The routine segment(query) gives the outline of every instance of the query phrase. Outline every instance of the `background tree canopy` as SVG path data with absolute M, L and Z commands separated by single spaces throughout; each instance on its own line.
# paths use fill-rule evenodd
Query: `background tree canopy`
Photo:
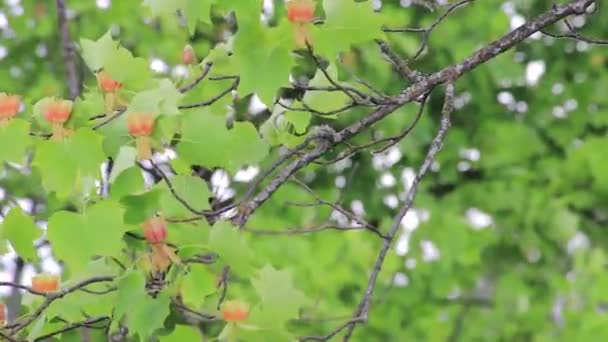
M 9 341 L 495 341 L 602 340 L 608 336 L 607 252 L 608 198 L 608 36 L 605 10 L 594 0 L 547 1 L 403 0 L 220 0 L 5 0 L 0 6 L 0 246 L 2 261 L 1 339 Z

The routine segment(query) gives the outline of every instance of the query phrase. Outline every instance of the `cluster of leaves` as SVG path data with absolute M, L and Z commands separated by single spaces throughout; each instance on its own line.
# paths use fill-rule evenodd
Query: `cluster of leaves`
M 66 136 L 51 140 L 52 126 L 43 119 L 40 98 L 60 95 L 66 87 L 54 65 L 63 65 L 59 55 L 36 61 L 15 82 L 10 69 L 0 66 L 0 89 L 23 95 L 24 110 L 0 129 L 1 187 L 7 191 L 2 203 L 10 208 L 0 226 L 0 235 L 27 264 L 40 265 L 36 246 L 47 241 L 63 268 L 61 290 L 47 293 L 26 290 L 16 319 L 0 331 L 17 339 L 80 339 L 80 326 L 95 341 L 122 334 L 138 340 L 197 341 L 208 335 L 222 340 L 283 341 L 302 335 L 325 334 L 353 314 L 382 240 L 364 229 L 354 233 L 335 222 L 351 214 L 341 204 L 365 207 L 365 220 L 385 231 L 395 211 L 386 199 L 400 196 L 408 184 L 377 185 L 381 177 L 393 179 L 424 158 L 424 148 L 431 141 L 441 98 L 432 94 L 416 120 L 417 105 L 404 106 L 350 143 L 364 147 L 370 140 L 397 135 L 415 119 L 416 127 L 406 139 L 387 145 L 384 152 L 347 154 L 351 149 L 331 151 L 321 163 L 309 165 L 297 174 L 295 183 L 284 183 L 242 227 L 234 227 L 226 215 L 245 210 L 236 203 L 225 203 L 202 169 L 231 176 L 250 164 L 269 168 L 284 148 L 293 148 L 308 141 L 314 125 L 329 124 L 337 130 L 365 117 L 367 110 L 404 91 L 403 80 L 381 53 L 376 40 L 388 41 L 401 55 L 415 56 L 421 40 L 433 47 L 411 66 L 431 72 L 463 59 L 480 45 L 504 34 L 509 27 L 507 14 L 482 1 L 453 14 L 430 32 L 387 34 L 386 27 L 430 27 L 437 18 L 424 7 L 401 8 L 399 1 L 386 1 L 375 11 L 371 1 L 336 0 L 294 1 L 314 5 L 314 22 L 293 22 L 284 1 L 274 1 L 272 11 L 262 11 L 262 1 L 178 0 L 146 0 L 142 3 L 116 0 L 104 13 L 86 0 L 68 4 L 76 14 L 69 25 L 84 38 L 78 43 L 85 82 L 66 125 Z M 579 51 L 575 42 L 551 39 L 541 43 L 524 43 L 459 81 L 460 111 L 429 181 L 423 184 L 416 203 L 421 223 L 410 239 L 407 256 L 391 253 L 384 265 L 367 328 L 356 332 L 359 340 L 416 339 L 550 339 L 557 334 L 566 340 L 606 334 L 605 317 L 595 311 L 603 300 L 602 287 L 606 253 L 601 228 L 606 225 L 607 163 L 601 155 L 608 147 L 605 91 L 607 54 L 597 48 Z M 55 25 L 46 18 L 48 2 L 23 3 L 28 16 L 8 18 L 18 37 L 8 44 L 7 65 L 19 66 L 23 50 L 48 42 L 47 50 L 56 51 Z M 167 221 L 166 244 L 177 256 L 168 269 L 151 267 L 149 256 L 156 249 L 145 239 L 142 225 L 157 214 Z M 158 159 L 138 160 L 135 137 L 129 132 L 129 117 L 141 113 L 152 113 L 155 127 L 149 139 Z M 187 42 L 202 58 L 199 64 L 184 65 L 187 76 L 153 73 L 146 57 L 156 56 L 174 66 Z M 552 63 L 535 89 L 525 83 L 525 63 L 542 58 Z M 492 215 L 493 227 L 479 231 L 471 229 L 464 213 L 473 206 Z M 325 216 L 337 229 L 317 234 L 291 236 L 289 227 L 315 228 Z M 528 108 L 522 114 L 495 101 L 499 92 L 507 92 Z M 517 3 L 517 10 L 531 15 L 552 7 L 542 0 L 532 5 Z M 577 107 L 564 117 L 552 115 L 558 106 L 575 98 Z M 98 85 L 100 71 L 121 87 L 109 93 Z M 252 187 L 234 180 L 232 189 L 247 201 Z M 548 317 L 557 303 L 565 313 L 563 327 Z M 429 240 L 440 250 L 440 258 L 424 262 Z M 15 204 L 17 198 L 29 198 L 38 204 L 28 213 Z M 468 161 L 461 151 L 476 146 L 482 158 Z M 247 312 L 244 316 L 226 315 L 227 304 Z M 576 238 L 591 241 L 585 249 L 569 247 Z M 606 32 L 608 26 L 600 21 L 589 32 Z M 170 149 L 178 156 L 169 160 L 158 157 Z M 406 288 L 394 279 L 405 276 L 409 279 Z M 133 20 L 133 13 L 143 13 L 144 20 Z M 260 111 L 252 105 L 260 101 L 266 106 Z M 556 101 L 555 84 L 562 86 Z M 35 221 L 47 222 L 44 230 Z

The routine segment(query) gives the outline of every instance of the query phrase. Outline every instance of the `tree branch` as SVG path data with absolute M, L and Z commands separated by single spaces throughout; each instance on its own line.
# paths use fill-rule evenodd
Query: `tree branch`
M 64 68 L 65 68 L 66 80 L 68 84 L 70 99 L 75 99 L 80 93 L 80 85 L 76 61 L 76 55 L 74 47 L 70 37 L 67 14 L 67 9 L 65 0 L 56 0 L 56 4 L 59 30 L 60 30 L 60 35 L 62 52 Z
M 37 337 L 34 341 L 43 341 L 49 338 L 75 329 L 83 327 L 88 328 L 92 328 L 91 324 L 92 325 L 107 320 L 111 320 L 111 318 L 107 316 L 100 316 L 98 317 L 90 318 L 83 321 L 79 322 L 72 323 L 58 330 Z M 94 326 L 98 329 L 99 327 Z
M 204 80 L 211 70 L 212 64 L 211 62 L 207 62 L 204 66 L 200 75 L 194 80 L 190 83 L 178 89 L 181 93 L 185 93 L 191 90 L 203 80 Z
M 381 105 L 373 112 L 335 134 L 331 140 L 302 155 L 299 159 L 295 160 L 287 166 L 255 197 L 241 205 L 239 214 L 232 221 L 241 227 L 246 223 L 252 213 L 258 208 L 292 175 L 312 162 L 337 145 L 346 141 L 390 114 L 400 107 L 417 99 L 438 85 L 450 81 L 454 81 L 471 70 L 505 52 L 540 30 L 572 14 L 582 14 L 595 0 L 574 0 L 567 3 L 555 6 L 549 11 L 527 22 L 521 26 L 477 51 L 459 63 L 446 67 L 439 71 L 424 77 L 406 89 L 389 103 Z
M 353 316 L 354 317 L 363 317 L 363 323 L 367 320 L 371 300 L 379 274 L 392 242 L 401 225 L 403 219 L 412 206 L 414 201 L 419 183 L 430 168 L 442 146 L 444 140 L 451 123 L 450 116 L 454 108 L 454 87 L 452 83 L 448 83 L 446 87 L 446 91 L 440 126 L 438 131 L 415 178 L 407 191 L 405 200 L 403 205 L 394 219 L 388 234 L 388 238 L 384 241 L 369 279 L 368 284 L 363 298 Z M 344 342 L 349 339 L 357 323 L 353 323 L 348 327 L 344 338 Z

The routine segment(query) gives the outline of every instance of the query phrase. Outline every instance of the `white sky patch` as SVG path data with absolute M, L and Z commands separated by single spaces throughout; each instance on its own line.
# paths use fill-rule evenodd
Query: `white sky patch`
M 403 226 L 404 231 L 410 233 L 416 229 L 419 226 L 420 222 L 418 215 L 415 210 L 411 209 L 410 209 L 403 218 L 401 222 L 402 228 Z
M 507 1 L 503 3 L 502 2 L 501 9 L 506 15 L 511 16 L 515 14 L 516 14 L 515 8 L 514 4 L 510 1 Z
M 0 271 L 0 281 L 7 282 L 11 282 L 13 281 L 12 276 L 12 271 L 6 270 L 2 270 L 4 271 Z M 7 286 L 4 286 L 0 287 L 0 296 L 5 296 L 9 295 L 11 291 L 11 287 Z
M 354 214 L 358 216 L 364 216 L 365 214 L 365 210 L 362 201 L 358 200 L 355 200 L 351 202 L 351 209 Z
M 250 166 L 245 168 L 238 171 L 234 176 L 234 181 L 238 182 L 242 182 L 246 183 L 252 181 L 258 174 L 260 170 L 259 167 L 255 166 Z
M 386 172 L 382 174 L 380 178 L 380 183 L 381 187 L 387 188 L 395 186 L 396 182 L 396 180 L 394 176 L 389 172 Z
M 391 194 L 383 197 L 383 203 L 387 206 L 392 209 L 394 209 L 398 206 L 399 202 L 398 198 L 395 194 Z
M 546 70 L 546 66 L 545 61 L 539 60 L 529 62 L 526 66 L 525 75 L 526 81 L 528 85 L 533 86 L 537 84 L 542 76 Z
M 561 106 L 555 106 L 552 111 L 552 114 L 555 118 L 562 119 L 567 117 L 567 113 L 565 109 Z
M 440 252 L 439 250 L 433 242 L 429 240 L 424 240 L 420 242 L 423 254 L 423 260 L 426 262 L 430 262 L 438 260 L 440 257 Z
M 407 254 L 409 250 L 409 234 L 405 233 L 399 237 L 399 238 L 396 243 L 395 248 L 395 253 L 399 256 L 403 256 Z
M 477 162 L 480 158 L 480 152 L 478 149 L 474 148 L 461 148 L 459 152 L 460 157 L 463 158 L 467 159 L 473 162 Z
M 45 273 L 58 274 L 60 274 L 62 270 L 61 266 L 53 259 L 51 258 L 46 258 L 42 260 L 42 268 Z
M 217 170 L 212 174 L 211 179 L 211 183 L 213 187 L 224 188 L 229 186 L 230 185 L 230 181 L 228 175 L 225 171 L 221 170 Z
M 502 91 L 498 93 L 497 98 L 498 102 L 503 105 L 507 106 L 511 104 L 515 103 L 515 99 L 512 93 L 507 91 Z
M 39 58 L 43 58 L 47 56 L 48 52 L 48 49 L 45 43 L 40 43 L 36 46 L 35 53 Z
M 167 73 L 169 69 L 169 66 L 162 60 L 158 58 L 152 58 L 149 65 L 150 69 L 156 73 Z
M 510 21 L 510 26 L 511 30 L 515 30 L 516 29 L 524 24 L 525 24 L 525 18 L 522 16 L 518 14 L 515 14 L 511 16 Z
M 397 287 L 406 287 L 409 283 L 409 279 L 406 274 L 405 274 L 401 272 L 397 272 L 394 276 L 393 280 L 393 284 Z
M 564 109 L 568 112 L 569 112 L 576 110 L 578 107 L 578 102 L 574 99 L 568 99 L 564 104 Z
M 251 99 L 249 106 L 249 111 L 254 115 L 263 112 L 267 107 L 262 101 L 256 94 L 254 94 Z
M 374 169 L 379 170 L 387 169 L 391 167 L 401 160 L 402 154 L 399 149 L 395 146 L 389 148 L 386 152 L 379 154 L 375 154 L 372 158 L 372 162 Z
M 7 29 L 8 27 L 8 20 L 4 12 L 0 12 L 0 29 Z
M 176 78 L 181 79 L 187 78 L 189 75 L 189 71 L 187 67 L 183 65 L 177 65 L 172 69 L 171 73 L 172 77 Z
M 108 9 L 111 5 L 111 0 L 96 0 L 96 3 L 97 7 L 103 10 Z
M 568 253 L 572 254 L 579 250 L 585 250 L 589 248 L 590 246 L 590 241 L 588 237 L 583 233 L 579 231 L 567 242 L 566 248 Z
M 341 176 L 336 177 L 335 182 L 336 187 L 339 188 L 344 188 L 346 184 L 346 178 L 344 176 L 340 175 Z
M 414 169 L 410 167 L 403 169 L 402 173 L 401 174 L 401 179 L 404 185 L 406 190 L 410 188 L 412 185 L 416 175 Z
M 10 9 L 13 16 L 22 16 L 24 13 L 24 8 L 21 6 L 17 4 L 18 5 L 11 6 Z
M 528 105 L 526 102 L 522 101 L 518 101 L 515 107 L 515 110 L 519 113 L 524 113 L 528 111 Z
M 465 172 L 471 169 L 471 166 L 470 162 L 466 161 L 459 161 L 457 164 L 457 170 L 460 172 Z
M 340 226 L 344 226 L 348 225 L 349 220 L 343 213 L 336 210 L 333 210 L 330 216 L 331 219 L 336 222 Z
M 468 222 L 474 230 L 481 230 L 487 228 L 493 224 L 493 218 L 488 214 L 484 212 L 477 208 L 472 207 L 468 209 L 465 214 L 466 218 Z

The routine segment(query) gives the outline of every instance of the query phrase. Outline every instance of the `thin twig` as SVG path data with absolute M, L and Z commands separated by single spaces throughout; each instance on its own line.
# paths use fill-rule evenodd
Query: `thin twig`
M 343 231 L 350 231 L 371 230 L 363 226 L 350 226 L 346 227 L 327 224 L 325 224 L 320 226 L 311 228 L 289 228 L 282 230 L 276 230 L 260 229 L 245 227 L 242 230 L 250 233 L 264 235 L 301 235 L 314 233 L 324 231 L 330 230 Z M 383 236 L 380 234 L 381 238 Z
M 24 290 L 34 295 L 42 296 L 46 296 L 46 293 L 37 291 L 28 286 L 27 286 L 12 282 L 0 282 L 0 287 L 11 287 L 15 289 L 19 289 Z
M 219 94 L 215 96 L 208 100 L 193 104 L 183 105 L 178 106 L 179 109 L 188 109 L 202 107 L 209 106 L 216 102 L 232 91 L 237 89 L 240 81 L 240 78 L 237 76 L 232 78 L 233 80 L 231 86 L 226 89 Z M 218 80 L 218 78 L 210 78 L 210 80 Z
M 360 104 L 362 102 L 366 103 L 372 98 L 371 96 L 353 88 L 344 86 L 339 83 L 332 78 L 327 71 L 322 65 L 320 60 L 314 53 L 312 46 L 307 43 L 307 48 L 310 55 L 317 67 L 323 74 L 325 76 L 326 80 L 330 82 L 334 87 L 339 89 L 352 100 L 353 104 L 354 103 Z
M 220 296 L 217 303 L 217 310 L 220 310 L 221 306 L 225 299 L 227 294 L 228 284 L 230 272 L 230 266 L 225 266 L 222 271 L 222 273 L 218 281 L 217 287 L 221 288 Z
M 401 58 L 386 42 L 379 40 L 376 41 L 379 46 L 381 51 L 391 63 L 402 78 L 411 82 L 414 83 L 420 80 L 423 74 L 410 68 L 406 61 Z
M 441 22 L 455 10 L 460 7 L 476 0 L 461 0 L 449 6 L 444 13 L 443 13 L 427 28 L 410 28 L 406 27 L 402 28 L 383 28 L 383 32 L 397 32 L 418 33 L 422 33 L 422 42 L 417 51 L 414 55 L 412 59 L 417 59 L 424 50 L 428 44 L 428 40 L 431 33 Z
M 366 319 L 363 317 L 356 317 L 358 318 L 353 318 L 346 322 L 342 324 L 328 334 L 321 336 L 307 336 L 299 338 L 299 341 L 327 341 L 329 340 L 346 328 L 353 325 L 364 321 Z
M 104 120 L 98 123 L 91 128 L 94 130 L 96 130 L 108 124 L 124 114 L 125 113 L 127 108 L 126 107 L 117 111 L 109 116 Z
M 87 319 L 81 322 L 72 323 L 60 329 L 40 336 L 34 339 L 34 341 L 43 341 L 49 338 L 75 329 L 83 327 L 88 328 L 99 328 L 101 327 L 91 326 L 92 325 L 107 320 L 111 320 L 111 318 L 107 316 L 96 317 Z
M 383 243 L 371 274 L 368 283 L 364 296 L 352 317 L 363 317 L 365 322 L 368 316 L 370 303 L 375 287 L 379 275 L 383 264 L 392 242 L 401 225 L 403 218 L 411 208 L 417 192 L 418 185 L 431 166 L 441 148 L 447 132 L 450 126 L 450 116 L 454 108 L 454 87 L 452 83 L 446 84 L 446 91 L 440 126 L 438 131 L 430 146 L 425 158 L 412 183 L 406 193 L 405 202 L 394 219 L 388 234 L 388 238 Z M 343 341 L 348 341 L 357 323 L 353 323 L 348 327 Z
M 573 39 L 591 44 L 598 45 L 604 45 L 608 44 L 608 39 L 603 39 L 591 38 L 584 36 L 575 30 L 575 29 L 567 19 L 564 19 L 564 22 L 569 31 L 569 32 L 561 34 L 557 34 L 549 32 L 545 30 L 540 31 L 544 34 L 554 38 L 561 39 Z
M 288 105 L 281 102 L 281 99 L 278 99 L 275 103 L 285 109 L 293 111 L 306 112 L 312 113 L 321 116 L 328 116 L 338 114 L 346 111 L 356 106 L 356 103 L 350 103 L 334 110 L 326 111 L 322 111 L 314 109 L 307 105 L 308 104 L 303 103 L 301 108 Z
M 208 75 L 210 71 L 212 66 L 212 62 L 206 62 L 204 66 L 200 75 L 194 80 L 190 83 L 180 88 L 179 90 L 181 93 L 185 93 L 191 90 L 203 80 L 204 80 L 207 75 Z
M 173 186 L 167 175 L 157 166 L 155 162 L 150 159 L 149 161 L 153 168 L 160 174 L 162 178 L 166 183 L 169 190 L 175 199 L 179 202 L 188 210 L 194 214 L 199 215 L 204 215 L 205 213 L 204 211 L 196 209 L 191 205 L 182 197 L 177 192 Z
M 19 322 L 5 326 L 6 329 L 9 329 L 10 335 L 13 335 L 25 328 L 35 320 L 56 300 L 62 298 L 71 293 L 74 292 L 94 283 L 105 282 L 110 282 L 114 281 L 114 277 L 110 276 L 98 276 L 96 277 L 88 278 L 61 291 L 49 293 L 45 294 L 46 299 L 36 310 L 27 316 L 20 322 Z

